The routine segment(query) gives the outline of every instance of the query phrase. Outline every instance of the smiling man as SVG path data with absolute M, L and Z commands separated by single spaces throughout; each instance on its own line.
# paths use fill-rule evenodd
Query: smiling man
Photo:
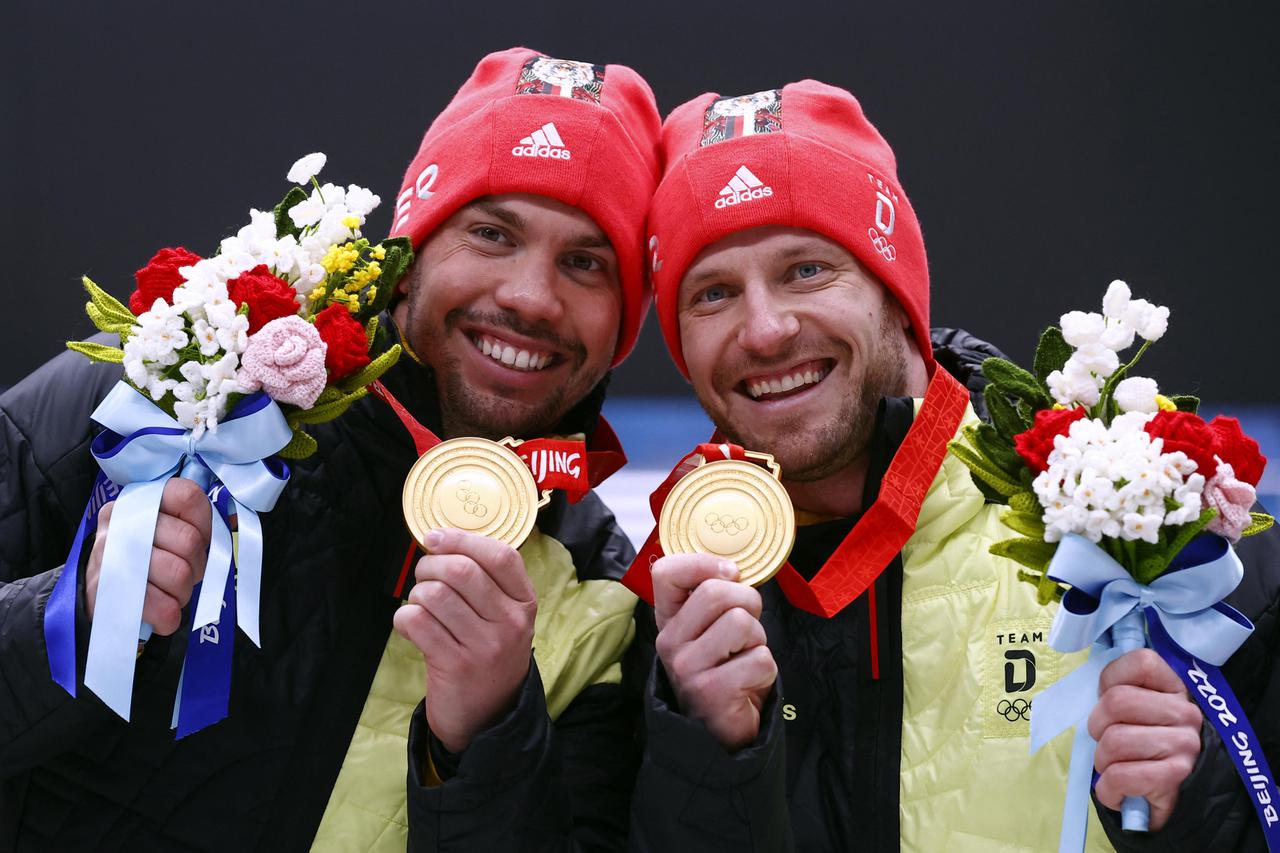
M 774 455 L 799 523 L 789 564 L 759 590 L 737 583 L 738 567 L 707 555 L 674 555 L 633 565 L 625 582 L 653 602 L 656 657 L 646 695 L 647 744 L 632 811 L 632 844 L 648 850 L 969 850 L 1044 851 L 1057 850 L 1070 737 L 1029 756 L 1029 707 L 1037 693 L 1074 665 L 1045 644 L 1054 611 L 1037 604 L 1032 586 L 1017 581 L 1017 566 L 987 551 L 1008 532 L 946 444 L 981 408 L 979 364 L 996 350 L 960 332 L 929 329 L 929 284 L 922 232 L 898 177 L 895 156 L 850 93 L 811 80 L 745 97 L 702 96 L 675 110 L 662 129 L 666 171 L 649 213 L 656 306 L 668 348 L 720 432 L 704 454 L 734 454 L 727 442 Z M 1093 819 L 1091 847 L 1230 849 L 1248 836 L 1249 805 L 1220 744 L 1201 732 L 1201 716 L 1168 666 L 1146 650 L 1121 657 L 1102 674 L 1103 697 L 1088 724 L 1099 740 L 1096 793 L 1105 834 Z M 1232 602 L 1254 617 L 1276 599 L 1276 539 L 1256 536 L 1240 552 L 1262 568 Z M 1271 611 L 1237 663 L 1253 703 L 1261 694 L 1277 621 Z M 1150 798 L 1154 834 L 1125 837 L 1112 811 L 1127 794 Z M 1209 795 L 1230 821 L 1206 820 Z
M 209 501 L 190 482 L 174 479 L 166 492 L 152 556 L 145 617 L 157 630 L 139 653 L 131 722 L 123 722 L 83 688 L 74 699 L 49 678 L 42 627 L 43 603 L 63 570 L 80 573 L 76 636 L 85 637 L 94 614 L 97 567 L 109 533 L 110 508 L 82 565 L 62 565 L 95 475 L 90 414 L 121 373 L 66 352 L 0 397 L 0 843 L 4 850 L 475 850 L 616 848 L 626 844 L 628 802 L 635 771 L 633 703 L 623 701 L 620 660 L 632 641 L 635 598 L 616 581 L 632 557 L 631 546 L 594 493 L 573 504 L 558 491 L 519 550 L 455 529 L 427 534 L 428 555 L 410 563 L 401 498 L 406 475 L 418 456 L 409 431 L 391 406 L 368 395 L 340 419 L 313 427 L 318 453 L 291 465 L 290 485 L 273 511 L 264 515 L 260 650 L 238 638 L 227 719 L 176 741 L 169 722 L 191 621 L 182 611 L 202 573 L 209 539 Z M 402 343 L 409 353 L 384 375 L 383 384 L 412 417 L 441 437 L 583 438 L 592 483 L 621 456 L 599 417 L 609 370 L 632 350 L 648 301 L 643 258 L 643 215 L 658 176 L 659 114 L 648 86 L 630 68 L 551 59 L 524 48 L 488 55 L 428 130 L 393 202 L 393 234 L 410 238 L 418 253 L 376 347 Z

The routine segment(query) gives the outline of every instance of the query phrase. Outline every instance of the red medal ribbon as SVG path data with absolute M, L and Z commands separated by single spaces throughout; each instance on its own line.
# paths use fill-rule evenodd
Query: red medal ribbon
M 970 397 L 966 388 L 942 368 L 935 369 L 919 412 L 887 470 L 876 499 L 813 578 L 807 582 L 788 562 L 775 577 L 791 605 L 823 617 L 831 618 L 862 594 L 893 560 L 914 532 L 923 500 L 946 457 L 948 442 L 953 438 L 963 418 Z M 652 605 L 652 583 L 648 570 L 661 553 L 656 528 L 622 582 Z M 657 518 L 663 501 L 675 483 L 695 465 L 682 469 L 695 454 L 686 455 L 650 499 Z M 699 445 L 700 449 L 718 445 Z
M 561 439 L 534 439 L 523 442 L 512 450 L 531 470 L 538 490 L 563 489 L 570 503 L 577 503 L 592 489 L 626 464 L 626 456 L 614 431 L 601 414 L 591 444 L 598 449 L 588 451 L 584 441 Z M 366 387 L 370 392 L 390 406 L 412 437 L 416 452 L 420 456 L 441 442 L 440 438 L 416 419 L 379 380 Z M 395 590 L 397 597 L 402 593 L 417 545 L 411 544 Z
M 680 460 L 667 477 L 650 496 L 650 507 L 656 522 L 659 517 L 663 505 L 671 490 L 679 480 L 699 466 L 702 459 L 708 462 L 730 459 L 746 460 L 745 451 L 741 446 L 728 443 L 702 443 Z M 658 529 L 656 524 L 631 565 L 620 581 L 648 603 L 653 604 L 652 582 L 650 573 L 653 563 L 664 555 L 660 542 Z

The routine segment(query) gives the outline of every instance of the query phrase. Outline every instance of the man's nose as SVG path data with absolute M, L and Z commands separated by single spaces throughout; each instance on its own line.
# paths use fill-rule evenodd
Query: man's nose
M 780 300 L 766 292 L 749 290 L 744 301 L 745 313 L 738 335 L 738 344 L 744 351 L 761 356 L 772 356 L 784 352 L 800 331 L 800 322 L 791 309 Z
M 539 253 L 529 253 L 515 263 L 497 287 L 494 297 L 497 306 L 513 312 L 531 324 L 541 323 L 556 324 L 563 318 L 565 308 L 560 288 L 560 273 L 556 259 L 543 256 Z

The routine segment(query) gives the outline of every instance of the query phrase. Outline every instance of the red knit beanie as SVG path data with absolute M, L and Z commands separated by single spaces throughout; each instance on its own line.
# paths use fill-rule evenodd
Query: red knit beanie
M 487 55 L 428 130 L 398 192 L 392 236 L 408 236 L 416 247 L 462 206 L 485 195 L 522 192 L 547 196 L 585 211 L 606 234 L 618 257 L 623 298 L 621 324 L 613 364 L 618 365 L 633 348 L 649 299 L 643 247 L 643 215 L 659 176 L 657 145 L 661 121 L 651 89 L 632 68 L 552 59 L 524 47 Z
M 677 367 L 688 378 L 679 335 L 677 292 L 686 270 L 702 249 L 738 231 L 767 224 L 810 229 L 841 243 L 870 269 L 905 308 L 923 359 L 932 371 L 932 351 L 929 339 L 929 284 L 926 255 L 918 221 L 897 178 L 895 157 L 889 145 L 865 117 L 857 100 L 847 91 L 810 79 L 777 89 L 728 99 L 709 92 L 675 109 L 662 127 L 662 149 L 667 169 L 651 205 L 649 219 L 651 265 L 658 315 L 665 339 Z

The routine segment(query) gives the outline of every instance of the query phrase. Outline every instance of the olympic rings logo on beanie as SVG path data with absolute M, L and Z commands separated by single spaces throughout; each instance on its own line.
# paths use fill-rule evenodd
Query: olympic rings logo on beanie
M 622 290 L 622 316 L 613 365 L 620 363 L 633 348 L 650 299 L 646 267 L 643 215 L 659 178 L 658 142 L 661 122 L 653 95 L 645 80 L 629 67 L 555 59 L 523 47 L 484 56 L 471 76 L 427 130 L 396 197 L 392 236 L 408 236 L 416 247 L 461 207 L 482 196 L 519 192 L 544 195 L 585 211 L 605 233 L 618 257 Z
M 732 98 L 707 93 L 675 109 L 662 127 L 662 150 L 666 167 L 649 212 L 651 270 L 658 316 L 666 344 L 678 368 L 688 378 L 679 336 L 676 297 L 684 273 L 702 249 L 736 232 L 767 224 L 804 228 L 834 239 L 855 255 L 887 287 L 907 312 L 921 354 L 930 365 L 933 353 L 929 341 L 929 279 L 923 239 L 916 216 L 897 179 L 893 150 L 866 118 L 857 100 L 849 92 L 810 79 L 775 89 Z

